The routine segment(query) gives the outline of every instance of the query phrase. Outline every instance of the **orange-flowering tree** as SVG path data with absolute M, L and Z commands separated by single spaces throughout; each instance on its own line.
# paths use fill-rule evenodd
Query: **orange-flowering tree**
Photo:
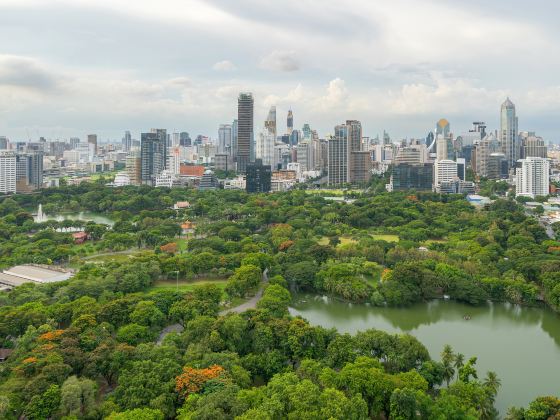
M 177 252 L 178 247 L 176 243 L 172 242 L 171 242 L 164 245 L 160 246 L 160 250 L 163 252 L 170 254 L 173 254 Z
M 218 365 L 213 365 L 207 368 L 198 369 L 186 366 L 183 369 L 183 373 L 176 377 L 176 390 L 182 397 L 187 398 L 189 394 L 198 393 L 208 381 L 216 379 L 226 382 L 226 380 L 224 368 Z

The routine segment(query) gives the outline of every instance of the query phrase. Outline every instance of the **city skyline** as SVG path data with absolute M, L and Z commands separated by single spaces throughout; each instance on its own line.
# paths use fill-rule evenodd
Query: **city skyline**
M 323 136 L 333 132 L 334 125 L 351 117 L 362 122 L 365 135 L 374 136 L 386 129 L 394 139 L 424 136 L 442 116 L 451 122 L 454 133 L 468 130 L 472 121 L 486 121 L 490 130 L 501 128 L 497 108 L 508 95 L 517 106 L 520 130 L 535 131 L 549 141 L 559 142 L 554 119 L 560 110 L 560 93 L 555 74 L 559 59 L 558 32 L 552 18 L 560 6 L 550 1 L 527 5 L 522 2 L 451 2 L 425 1 L 410 14 L 405 11 L 419 3 L 406 0 L 377 2 L 353 1 L 343 5 L 333 1 L 301 3 L 289 1 L 283 5 L 245 0 L 236 9 L 227 1 L 166 1 L 155 7 L 149 2 L 103 1 L 58 2 L 45 5 L 32 0 L 4 1 L 0 7 L 0 39 L 11 40 L 0 48 L 0 93 L 5 99 L 0 106 L 0 133 L 18 141 L 41 136 L 54 139 L 98 133 L 99 141 L 120 139 L 124 130 L 130 130 L 135 137 L 148 127 L 157 126 L 216 137 L 219 124 L 232 121 L 236 114 L 236 96 L 243 91 L 253 92 L 255 99 L 255 130 L 260 130 L 271 106 L 276 105 L 279 117 L 293 109 L 295 129 L 307 122 Z M 142 30 L 148 25 L 159 29 L 154 31 Z

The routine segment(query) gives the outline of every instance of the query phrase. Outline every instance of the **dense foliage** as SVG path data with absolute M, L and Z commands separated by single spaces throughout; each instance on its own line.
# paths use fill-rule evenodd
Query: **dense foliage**
M 177 417 L 182 419 L 363 418 L 492 418 L 499 381 L 491 371 L 484 379 L 478 377 L 475 358 L 466 359 L 445 347 L 439 361 L 430 359 L 425 347 L 413 337 L 370 330 L 351 336 L 311 325 L 287 314 L 291 291 L 304 290 L 377 305 L 404 305 L 445 295 L 475 305 L 490 299 L 532 305 L 542 298 L 552 307 L 560 310 L 560 242 L 547 237 L 545 230 L 514 201 L 500 199 L 482 209 L 475 209 L 460 196 L 388 194 L 356 194 L 355 201 L 326 200 L 319 194 L 303 191 L 252 196 L 240 191 L 206 191 L 130 187 L 113 189 L 98 185 L 84 184 L 4 199 L 0 204 L 0 268 L 23 263 L 55 264 L 74 267 L 78 273 L 69 281 L 44 285 L 26 284 L 0 296 L 0 340 L 15 351 L 0 367 L 0 418 L 60 418 L 159 419 Z M 34 223 L 30 213 L 41 203 L 46 214 L 64 211 L 88 211 L 101 213 L 115 221 L 113 226 L 74 221 Z M 536 399 L 528 408 L 511 410 L 511 419 L 536 419 L 560 415 L 560 402 L 550 396 Z M 242 313 L 219 314 L 225 305 L 248 298 L 262 288 L 262 277 L 270 279 L 256 308 Z M 185 290 L 153 287 L 157 282 L 178 279 L 186 280 L 227 279 L 224 289 L 214 283 Z M 91 239 L 77 246 L 65 228 L 82 227 Z M 123 251 L 125 259 L 112 261 L 81 259 Z M 182 221 L 196 222 L 196 234 L 180 238 Z M 184 331 L 159 337 L 163 327 L 177 323 Z M 191 207 L 173 211 L 174 202 L 189 200 Z

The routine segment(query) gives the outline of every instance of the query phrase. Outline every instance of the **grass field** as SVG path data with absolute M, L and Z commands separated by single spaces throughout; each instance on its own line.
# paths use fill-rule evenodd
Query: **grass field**
M 183 292 L 192 291 L 195 287 L 207 284 L 213 284 L 223 289 L 224 289 L 228 280 L 221 278 L 217 279 L 207 278 L 209 279 L 192 280 L 188 280 L 180 279 L 178 287 L 179 291 Z M 149 290 L 177 290 L 177 284 L 175 280 L 158 280 Z
M 382 240 L 388 242 L 399 242 L 399 237 L 398 235 L 390 234 L 373 234 L 371 235 L 374 240 Z
M 353 189 L 354 190 L 332 189 L 313 189 L 311 190 L 305 190 L 306 193 L 311 194 L 315 194 L 329 196 L 344 196 L 345 192 L 350 193 L 359 193 L 363 192 L 363 190 Z
M 347 237 L 339 237 L 340 242 L 339 245 L 343 245 L 351 243 L 357 243 L 357 241 L 355 239 Z M 329 238 L 327 237 L 322 237 L 318 242 L 319 245 L 328 245 L 329 243 Z

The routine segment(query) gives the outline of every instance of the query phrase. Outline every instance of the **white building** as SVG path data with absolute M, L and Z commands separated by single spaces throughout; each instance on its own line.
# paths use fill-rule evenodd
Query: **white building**
M 129 175 L 127 173 L 123 172 L 119 172 L 115 177 L 113 184 L 116 188 L 117 187 L 127 186 L 131 184 Z
M 550 160 L 545 158 L 537 157 L 530 157 L 516 161 L 517 162 L 515 182 L 516 180 L 516 196 L 524 196 L 533 198 L 537 196 L 546 196 L 549 194 L 550 174 Z
M 274 168 L 275 160 L 274 156 L 275 146 L 275 135 L 267 130 L 264 130 L 258 134 L 256 144 L 256 159 L 262 159 L 263 165 L 269 165 Z
M 231 124 L 220 124 L 218 132 L 218 148 L 217 153 L 221 154 L 225 154 L 232 155 L 233 150 L 232 146 L 233 138 L 233 128 Z
M 9 193 L 16 193 L 16 153 L 9 151 L 0 151 L 0 193 L 6 194 Z
M 441 160 L 437 160 L 434 164 L 434 189 L 438 192 L 440 187 L 443 182 L 450 182 L 454 181 L 458 179 L 457 166 L 457 162 L 446 159 Z M 438 153 L 439 151 L 439 143 L 438 145 Z
M 156 178 L 155 183 L 155 187 L 164 187 L 171 188 L 175 179 L 175 177 L 173 173 L 167 170 L 163 170 Z

